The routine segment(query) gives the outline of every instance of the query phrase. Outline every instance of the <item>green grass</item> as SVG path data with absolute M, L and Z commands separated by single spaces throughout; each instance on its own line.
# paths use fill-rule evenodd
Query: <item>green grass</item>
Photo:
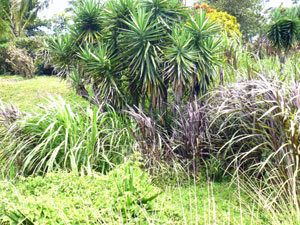
M 71 85 L 57 77 L 51 76 L 38 76 L 34 78 L 29 80 L 23 78 L 19 76 L 6 76 L 0 75 L 0 100 L 5 101 L 3 102 L 11 103 L 18 107 L 22 111 L 31 111 L 37 109 L 39 105 L 46 103 L 49 96 L 55 96 L 53 97 L 62 96 L 67 102 L 81 102 L 86 105 L 86 102 L 82 98 L 78 96 L 74 90 L 72 89 Z
M 243 195 L 242 199 L 239 199 L 238 194 L 238 189 L 226 182 L 210 182 L 208 183 L 199 183 L 195 185 L 171 187 L 169 189 L 165 189 L 165 194 L 161 197 L 168 196 L 168 204 L 172 206 L 179 215 L 182 220 L 182 224 L 242 224 L 241 220 L 245 224 L 251 224 L 251 216 L 258 224 L 261 219 L 259 216 L 252 213 L 248 203 L 252 201 L 247 201 L 246 195 Z M 257 213 L 256 208 L 254 213 Z

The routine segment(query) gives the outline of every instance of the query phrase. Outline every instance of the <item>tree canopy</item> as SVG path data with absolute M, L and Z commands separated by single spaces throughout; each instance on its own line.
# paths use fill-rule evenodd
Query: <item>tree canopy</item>
M 240 29 L 242 34 L 247 38 L 251 38 L 259 33 L 264 21 L 263 10 L 263 0 L 249 0 L 245 1 L 237 0 L 208 0 L 208 3 L 214 8 L 221 11 L 224 11 L 237 18 L 237 22 L 241 25 Z

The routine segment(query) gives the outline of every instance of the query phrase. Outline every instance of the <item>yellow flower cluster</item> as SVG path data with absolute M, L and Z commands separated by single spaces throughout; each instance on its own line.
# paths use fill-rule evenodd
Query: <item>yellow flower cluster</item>
M 225 32 L 230 36 L 235 36 L 235 35 L 239 36 L 243 36 L 242 35 L 239 29 L 240 25 L 237 21 L 237 19 L 236 17 L 229 14 L 227 12 L 219 11 L 216 10 L 211 8 L 206 4 L 196 4 L 195 7 L 197 9 L 207 10 L 207 16 L 213 20 L 219 23 L 222 27 L 224 31 Z

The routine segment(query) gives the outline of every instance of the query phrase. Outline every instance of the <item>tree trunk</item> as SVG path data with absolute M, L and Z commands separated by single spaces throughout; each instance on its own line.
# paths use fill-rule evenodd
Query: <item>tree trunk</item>
M 98 105 L 94 98 L 91 97 L 86 89 L 82 83 L 81 85 L 79 85 L 76 89 L 77 94 L 88 101 L 92 104 L 94 105 Z

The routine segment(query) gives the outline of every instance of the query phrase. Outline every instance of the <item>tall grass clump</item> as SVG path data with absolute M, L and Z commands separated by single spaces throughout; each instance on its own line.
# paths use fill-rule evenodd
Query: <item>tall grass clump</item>
M 215 149 L 212 139 L 218 139 L 214 134 L 210 133 L 210 127 L 209 100 L 204 98 L 200 100 L 195 100 L 189 101 L 183 106 L 175 104 L 170 107 L 170 111 L 163 115 L 157 115 L 153 113 L 147 113 L 139 109 L 130 108 L 128 113 L 137 123 L 137 129 L 133 135 L 137 143 L 137 149 L 142 153 L 146 166 L 158 169 L 162 166 L 180 164 L 182 169 L 186 172 L 190 172 L 196 174 L 202 169 L 211 171 L 211 166 L 214 160 L 212 157 Z
M 6 138 L 7 136 L 7 132 L 8 132 L 14 128 L 14 125 L 17 120 L 21 118 L 22 115 L 20 111 L 15 106 L 11 104 L 11 105 L 5 103 L 0 100 L 0 149 L 16 148 L 15 147 L 20 143 L 14 139 L 10 139 Z M 0 177 L 3 176 L 3 171 L 8 168 L 5 168 L 4 163 L 0 161 Z
M 274 223 L 272 224 L 279 224 L 283 221 L 297 222 L 299 225 L 299 206 L 300 200 L 299 196 L 300 186 L 299 171 L 300 141 L 300 87 L 298 83 L 290 85 L 277 79 L 269 79 L 261 75 L 256 79 L 232 84 L 227 87 L 223 87 L 213 93 L 215 97 L 213 102 L 215 110 L 213 115 L 215 119 L 212 125 L 219 128 L 218 133 L 222 138 L 224 145 L 218 152 L 219 156 L 227 160 L 227 172 L 233 172 L 234 177 L 243 184 L 246 191 L 251 194 L 253 199 L 257 201 L 264 210 L 269 210 L 270 216 Z M 277 213 L 277 222 L 274 217 Z M 281 219 L 278 215 L 282 215 Z M 289 220 L 285 220 L 287 216 Z
M 24 142 L 20 147 L 8 147 L 1 150 L 0 155 L 0 160 L 6 164 L 6 168 L 17 167 L 18 172 L 23 175 L 28 175 L 33 173 L 39 174 L 60 169 L 65 169 L 71 171 L 89 173 L 93 170 L 104 172 L 123 161 L 124 156 L 131 152 L 133 144 L 133 140 L 127 128 L 131 126 L 131 121 L 124 115 L 119 115 L 110 106 L 90 107 L 85 108 L 79 107 L 73 107 L 65 102 L 63 99 L 56 100 L 50 99 L 48 105 L 40 109 L 38 113 L 28 116 L 15 124 L 13 129 L 8 130 L 8 133 L 4 139 L 9 140 L 15 139 L 17 143 Z
M 299 76 L 299 55 L 297 49 L 293 49 L 290 53 L 286 55 L 285 63 L 282 63 L 275 50 L 267 40 L 260 38 L 253 43 L 249 43 L 245 44 L 239 37 L 229 37 L 226 35 L 222 35 L 222 53 L 221 62 L 222 66 L 219 66 L 218 73 L 215 82 L 215 88 L 219 84 L 223 85 L 242 81 L 246 79 L 250 80 L 258 78 L 257 73 L 267 74 L 284 82 L 296 81 Z

